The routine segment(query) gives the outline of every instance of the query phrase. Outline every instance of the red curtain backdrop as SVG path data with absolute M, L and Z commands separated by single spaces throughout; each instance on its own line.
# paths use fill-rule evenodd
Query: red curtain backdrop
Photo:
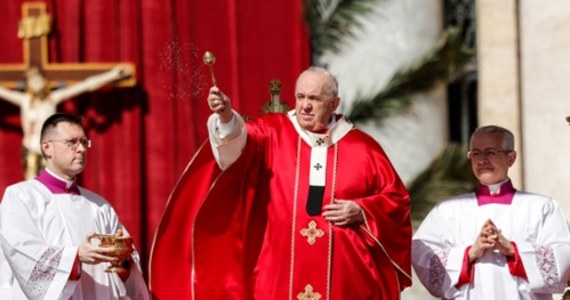
M 170 192 L 194 152 L 207 139 L 206 120 L 210 113 L 205 100 L 210 84 L 209 70 L 202 62 L 202 55 L 208 49 L 218 57 L 214 67 L 219 86 L 233 101 L 234 107 L 246 116 L 258 116 L 263 103 L 269 100 L 268 83 L 273 78 L 283 82 L 282 100 L 294 105 L 293 93 L 296 76 L 310 64 L 310 53 L 306 26 L 302 18 L 301 1 L 272 1 L 250 0 L 233 1 L 225 0 L 102 0 L 94 1 L 72 0 L 45 0 L 48 12 L 53 18 L 52 31 L 49 37 L 49 59 L 50 63 L 81 62 L 130 62 L 136 65 L 137 86 L 133 88 L 108 88 L 80 96 L 60 105 L 57 110 L 83 115 L 89 138 L 94 141 L 94 147 L 89 152 L 87 168 L 80 179 L 81 185 L 100 194 L 110 201 L 133 236 L 146 262 L 155 231 Z M 20 127 L 19 108 L 0 99 L 0 191 L 4 192 L 5 187 L 23 179 L 20 163 L 22 134 Z M 0 64 L 23 63 L 22 41 L 17 38 L 17 28 L 21 15 L 22 0 L 0 1 Z

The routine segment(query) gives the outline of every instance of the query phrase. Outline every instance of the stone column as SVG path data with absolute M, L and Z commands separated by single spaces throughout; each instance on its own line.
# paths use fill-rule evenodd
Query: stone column
M 566 0 L 550 0 L 547 5 L 542 0 L 519 0 L 520 12 L 521 81 L 522 101 L 522 124 L 524 155 L 525 187 L 529 191 L 548 195 L 556 199 L 565 210 L 566 217 L 570 217 L 570 128 L 565 119 L 570 113 L 570 3 Z
M 478 94 L 478 108 L 479 126 L 492 124 L 502 126 L 512 131 L 516 139 L 516 149 L 519 155 L 515 164 L 509 172 L 515 186 L 520 189 L 524 188 L 523 164 L 524 160 L 524 150 L 521 146 L 523 139 L 521 125 L 521 106 L 519 62 L 517 0 L 480 0 L 476 2 L 477 8 L 477 45 L 479 89 Z

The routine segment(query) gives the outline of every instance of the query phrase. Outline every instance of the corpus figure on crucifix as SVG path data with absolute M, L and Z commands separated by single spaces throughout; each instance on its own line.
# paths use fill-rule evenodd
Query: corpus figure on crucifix
M 95 90 L 106 84 L 131 76 L 130 69 L 123 65 L 119 65 L 111 70 L 100 74 L 91 76 L 82 81 L 69 86 L 51 91 L 48 79 L 44 77 L 36 67 L 32 67 L 25 73 L 25 88 L 24 92 L 7 89 L 0 86 L 0 98 L 6 100 L 20 108 L 23 136 L 24 173 L 26 178 L 31 178 L 37 175 L 37 170 L 41 169 L 42 165 L 42 157 L 40 147 L 40 130 L 43 123 L 47 118 L 56 112 L 57 105 L 66 100 L 83 93 Z
M 23 3 L 22 10 L 23 17 L 19 25 L 18 35 L 23 41 L 23 50 L 24 63 L 0 65 L 0 98 L 18 106 L 20 110 L 23 135 L 24 174 L 27 179 L 35 176 L 43 166 L 43 161 L 40 149 L 40 130 L 42 125 L 47 118 L 56 112 L 57 105 L 66 100 L 87 92 L 93 91 L 107 84 L 120 80 L 120 86 L 133 86 L 135 82 L 134 77 L 134 66 L 129 63 L 50 63 L 48 59 L 48 46 L 47 37 L 51 29 L 51 17 L 47 14 L 45 3 L 39 2 Z M 24 89 L 18 89 L 21 85 L 23 79 Z

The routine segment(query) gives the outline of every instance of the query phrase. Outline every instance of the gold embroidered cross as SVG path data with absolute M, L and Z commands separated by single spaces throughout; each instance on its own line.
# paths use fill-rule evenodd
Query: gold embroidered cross
M 300 232 L 303 236 L 307 237 L 307 242 L 311 245 L 312 245 L 316 242 L 316 238 L 321 237 L 324 235 L 324 231 L 320 229 L 317 228 L 317 223 L 313 220 L 308 224 L 308 228 L 302 228 Z
M 297 299 L 302 300 L 318 300 L 321 298 L 321 294 L 313 291 L 313 287 L 309 284 L 307 284 L 306 288 L 305 286 L 305 291 L 304 293 L 300 293 L 297 295 Z

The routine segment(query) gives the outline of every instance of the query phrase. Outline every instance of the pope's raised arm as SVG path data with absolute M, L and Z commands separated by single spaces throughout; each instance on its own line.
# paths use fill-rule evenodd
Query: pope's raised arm
M 222 170 L 226 169 L 238 159 L 247 141 L 247 135 L 243 118 L 236 112 L 232 110 L 231 101 L 217 86 L 211 87 L 207 98 L 209 107 L 213 113 L 207 121 L 210 142 L 214 156 L 219 166 Z

